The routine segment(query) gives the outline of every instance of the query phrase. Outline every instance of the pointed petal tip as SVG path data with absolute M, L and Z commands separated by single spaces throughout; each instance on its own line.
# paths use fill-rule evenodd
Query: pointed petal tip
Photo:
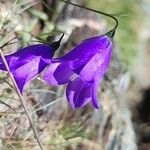
M 23 82 L 17 78 L 14 77 L 15 80 L 18 88 L 20 92 L 21 96 L 22 95 L 26 84 L 26 82 Z
M 100 109 L 100 106 L 98 105 L 95 106 L 94 104 L 94 108 L 96 109 Z

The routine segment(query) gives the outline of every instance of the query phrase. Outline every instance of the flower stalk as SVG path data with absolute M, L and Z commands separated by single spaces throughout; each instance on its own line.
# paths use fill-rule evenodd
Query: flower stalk
M 59 0 L 61 1 L 68 4 L 81 8 L 86 9 L 86 10 L 94 12 L 108 17 L 114 20 L 115 22 L 115 26 L 104 35 L 112 36 L 111 39 L 113 37 L 117 28 L 119 23 L 118 22 L 117 18 L 110 14 L 100 11 L 93 9 L 83 6 L 73 3 L 69 1 L 63 0 Z

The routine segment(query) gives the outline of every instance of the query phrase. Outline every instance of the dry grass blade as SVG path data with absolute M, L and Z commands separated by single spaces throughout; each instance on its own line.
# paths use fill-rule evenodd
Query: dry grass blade
M 15 111 L 11 106 L 4 102 L 0 100 L 0 104 L 1 103 L 5 105 L 11 109 L 15 112 Z
M 47 104 L 37 109 L 32 110 L 32 114 L 33 113 L 46 108 L 52 106 L 61 100 L 63 99 L 61 98 L 55 100 L 54 101 Z

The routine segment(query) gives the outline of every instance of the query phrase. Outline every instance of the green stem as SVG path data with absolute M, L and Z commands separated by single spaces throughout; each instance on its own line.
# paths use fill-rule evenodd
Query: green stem
M 106 35 L 111 35 L 109 34 L 114 35 L 115 31 L 116 30 L 118 26 L 118 22 L 117 18 L 110 14 L 102 12 L 102 11 L 95 10 L 90 8 L 79 5 L 68 1 L 63 0 L 59 0 L 61 1 L 69 4 L 77 7 L 82 8 L 87 10 L 92 11 L 96 13 L 101 14 L 110 18 L 114 20 L 116 24 L 115 25 L 112 29 L 107 32 Z

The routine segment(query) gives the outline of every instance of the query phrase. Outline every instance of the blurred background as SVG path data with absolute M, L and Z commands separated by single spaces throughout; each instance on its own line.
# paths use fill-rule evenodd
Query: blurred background
M 28 84 L 23 94 L 24 99 L 29 112 L 32 117 L 33 122 L 39 133 L 39 138 L 42 143 L 45 150 L 138 150 L 150 150 L 150 87 L 150 22 L 150 0 L 70 0 L 71 2 L 108 13 L 113 15 L 119 20 L 119 26 L 113 40 L 113 55 L 110 66 L 97 92 L 101 106 L 99 110 L 95 110 L 90 104 L 83 108 L 75 110 L 68 104 L 65 95 L 65 89 L 66 85 L 57 87 L 53 87 L 49 86 L 41 79 L 41 75 Z M 34 41 L 41 40 L 52 42 L 58 40 L 63 32 L 65 34 L 60 47 L 54 56 L 57 57 L 64 55 L 80 42 L 86 38 L 106 33 L 115 24 L 112 20 L 96 13 L 72 6 L 58 0 L 7 0 L 0 0 L 0 47 L 12 38 L 17 37 L 17 42 L 3 48 L 3 53 L 7 54 L 25 46 L 36 44 Z M 6 72 L 0 71 L 0 149 L 9 150 L 31 150 L 29 149 L 38 150 L 39 148 L 33 135 L 32 130 L 16 94 L 10 85 L 12 84 Z M 3 103 L 4 102 L 12 107 L 15 111 Z

